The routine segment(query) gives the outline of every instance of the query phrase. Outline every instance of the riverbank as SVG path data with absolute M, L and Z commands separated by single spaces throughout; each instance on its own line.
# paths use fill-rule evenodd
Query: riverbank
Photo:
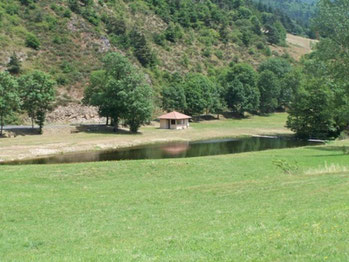
M 215 138 L 233 137 L 259 135 L 280 135 L 291 134 L 290 130 L 286 129 L 285 126 L 287 115 L 286 113 L 277 113 L 270 116 L 255 116 L 245 119 L 227 119 L 206 121 L 202 121 L 198 123 L 192 123 L 190 128 L 186 130 L 163 130 L 158 128 L 158 123 L 148 126 L 142 127 L 139 134 L 131 134 L 126 130 L 122 130 L 117 134 L 110 132 L 94 130 L 89 130 L 85 128 L 76 133 L 58 132 L 50 132 L 49 134 L 41 136 L 37 135 L 29 135 L 12 138 L 4 138 L 0 139 L 0 161 L 7 161 L 25 159 L 30 159 L 65 153 L 115 149 L 154 143 L 160 143 L 176 141 L 191 141 Z
M 204 261 L 208 260 L 227 261 L 349 261 L 349 168 L 347 151 L 349 140 L 318 146 L 196 158 L 103 162 L 62 165 L 0 166 L 0 205 L 1 209 L 0 260 L 5 261 L 62 261 L 101 260 L 110 261 L 116 258 L 122 261 L 136 260 L 141 261 Z

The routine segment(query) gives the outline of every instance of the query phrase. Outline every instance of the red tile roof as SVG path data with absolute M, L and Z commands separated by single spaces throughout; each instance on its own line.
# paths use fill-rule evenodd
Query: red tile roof
M 178 120 L 185 119 L 190 119 L 191 117 L 181 113 L 174 111 L 163 115 L 158 118 L 161 119 L 174 119 Z

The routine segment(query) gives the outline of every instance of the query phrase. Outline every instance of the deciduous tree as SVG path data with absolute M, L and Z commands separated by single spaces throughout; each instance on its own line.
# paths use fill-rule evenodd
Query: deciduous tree
M 263 113 L 272 113 L 279 105 L 278 101 L 280 96 L 280 83 L 276 75 L 272 72 L 268 70 L 264 70 L 259 76 L 258 82 L 258 86 L 260 93 L 260 112 Z
M 0 72 L 0 127 L 1 125 L 0 131 L 0 135 L 4 134 L 3 133 L 3 128 L 5 124 L 6 119 L 19 109 L 20 103 L 20 101 L 18 93 L 18 85 L 16 80 L 7 72 Z
M 42 129 L 46 118 L 46 114 L 51 108 L 52 110 L 52 105 L 55 100 L 55 81 L 53 81 L 49 75 L 40 71 L 34 71 L 23 76 L 19 78 L 20 93 L 23 105 L 23 109 L 27 112 L 29 116 L 32 120 L 32 125 L 34 128 L 34 122 L 39 125 L 39 132 L 42 133 Z
M 259 105 L 259 101 L 260 95 L 259 91 L 257 87 L 257 74 L 251 66 L 247 64 L 235 64 L 226 74 L 226 78 L 223 82 L 225 83 L 225 91 L 226 89 L 225 99 L 228 106 L 233 112 L 238 113 L 242 115 L 245 111 L 253 113 L 253 112 L 257 112 Z
M 152 111 L 152 89 L 146 82 L 143 75 L 129 62 L 127 58 L 118 53 L 109 53 L 103 60 L 103 70 L 91 73 L 90 85 L 86 88 L 84 102 L 91 105 L 98 107 L 100 115 L 113 117 L 114 128 L 115 132 L 118 128 L 119 119 L 122 119 L 129 125 L 132 132 L 137 132 L 140 126 L 150 120 Z

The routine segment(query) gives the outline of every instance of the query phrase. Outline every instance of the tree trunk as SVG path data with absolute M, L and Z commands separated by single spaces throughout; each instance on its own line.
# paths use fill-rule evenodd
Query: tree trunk
M 32 115 L 31 119 L 32 125 L 32 129 L 34 129 L 34 117 Z
M 0 126 L 1 124 L 0 131 L 0 135 L 3 135 L 3 129 L 4 125 L 3 118 L 3 114 L 1 114 L 1 121 Z
M 118 117 L 114 117 L 113 119 L 114 125 L 114 132 L 117 132 L 118 130 L 118 126 L 119 122 L 118 121 Z
M 109 116 L 107 116 L 106 119 L 106 126 L 110 125 L 109 124 Z

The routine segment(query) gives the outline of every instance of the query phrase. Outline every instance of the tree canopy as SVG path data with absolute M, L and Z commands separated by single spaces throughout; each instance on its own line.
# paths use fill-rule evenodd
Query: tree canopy
M 246 111 L 249 112 L 257 112 L 259 107 L 260 92 L 257 87 L 257 74 L 253 68 L 250 65 L 241 63 L 235 65 L 227 72 L 224 83 L 225 83 L 225 90 L 226 94 L 225 96 L 226 102 L 228 106 L 232 111 L 237 113 L 242 114 Z
M 8 117 L 9 117 L 18 109 L 20 105 L 20 101 L 18 93 L 18 84 L 15 78 L 14 78 L 7 72 L 0 72 L 0 127 L 1 125 L 0 131 L 0 135 L 2 135 L 4 126 Z
M 119 122 L 122 119 L 130 128 L 131 132 L 137 132 L 140 126 L 150 120 L 152 112 L 152 89 L 146 82 L 144 77 L 125 57 L 118 53 L 110 53 L 105 56 L 103 60 L 103 70 L 92 72 L 90 79 L 90 84 L 85 90 L 84 102 L 90 105 L 97 106 L 101 116 L 111 117 L 114 121 L 115 131 L 117 130 Z
M 20 93 L 23 104 L 23 108 L 28 114 L 32 120 L 33 123 L 37 123 L 39 126 L 39 132 L 42 133 L 42 129 L 46 118 L 46 113 L 52 108 L 52 104 L 55 99 L 55 81 L 53 81 L 49 75 L 40 71 L 35 71 L 19 77 Z
M 297 94 L 290 108 L 290 113 L 287 125 L 299 135 L 305 137 L 337 137 L 349 124 L 349 84 L 347 76 L 349 71 L 349 2 L 346 0 L 338 0 L 334 1 L 326 0 L 320 0 L 318 7 L 318 13 L 314 21 L 314 27 L 316 27 L 321 37 L 320 42 L 318 43 L 314 52 L 310 54 L 304 62 L 304 70 L 307 80 L 302 86 L 300 94 Z

